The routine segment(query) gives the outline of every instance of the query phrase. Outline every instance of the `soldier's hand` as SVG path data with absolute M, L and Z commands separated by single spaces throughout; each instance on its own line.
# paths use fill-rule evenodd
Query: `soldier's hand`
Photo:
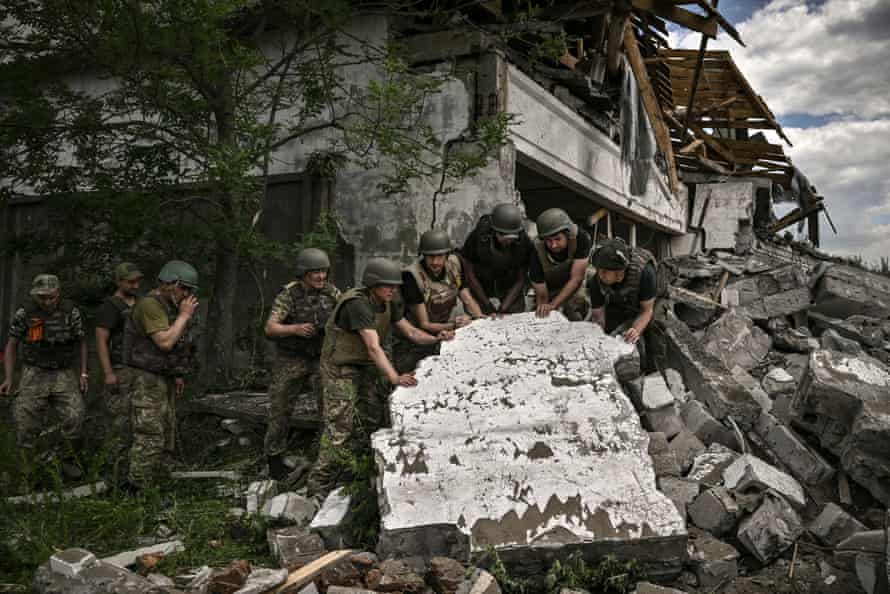
M 623 337 L 626 342 L 630 344 L 636 344 L 640 338 L 640 333 L 633 327 L 631 327 L 624 332 Z
M 414 373 L 399 374 L 395 380 L 396 381 L 391 382 L 394 386 L 412 387 L 417 385 L 417 381 L 413 374 Z
M 315 332 L 315 328 L 314 324 L 310 323 L 304 323 L 292 325 L 292 330 L 294 335 L 301 337 L 307 338 L 312 336 Z
M 189 295 L 180 301 L 178 306 L 179 312 L 189 318 L 191 318 L 197 310 L 199 303 L 197 299 L 194 295 Z
M 444 330 L 439 332 L 435 337 L 440 341 L 449 341 L 453 339 L 456 333 L 452 330 Z
M 177 398 L 182 396 L 184 392 L 185 384 L 184 378 L 180 377 L 176 377 L 174 381 L 174 393 Z
M 455 318 L 455 324 L 456 328 L 461 328 L 466 326 L 471 323 L 472 320 L 473 319 L 466 315 L 460 315 Z
M 79 387 L 82 394 L 86 394 L 88 387 L 88 378 L 85 374 L 81 374 L 79 380 Z
M 549 303 L 541 303 L 537 305 L 536 312 L 537 317 L 548 317 L 551 312 L 555 308 Z
M 119 381 L 116 375 L 112 372 L 107 374 L 106 374 L 104 378 L 104 382 L 106 386 L 111 386 L 118 385 Z
M 1 384 L 0 385 L 0 396 L 4 396 L 8 394 L 11 388 L 11 380 L 6 380 Z

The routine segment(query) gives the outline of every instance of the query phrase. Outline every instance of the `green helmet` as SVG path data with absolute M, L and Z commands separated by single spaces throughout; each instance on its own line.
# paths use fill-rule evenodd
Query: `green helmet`
M 561 231 L 566 231 L 571 229 L 574 224 L 572 220 L 564 210 L 557 208 L 551 208 L 540 214 L 536 222 L 537 226 L 538 236 L 543 239 L 552 236 Z
M 503 235 L 518 235 L 522 230 L 522 214 L 518 207 L 513 204 L 498 204 L 493 210 L 491 214 L 491 225 L 494 231 Z
M 401 267 L 396 262 L 383 258 L 371 258 L 367 264 L 362 277 L 362 284 L 369 288 L 384 284 L 389 285 L 402 285 Z
M 158 274 L 158 280 L 166 283 L 175 282 L 195 290 L 198 288 L 198 272 L 192 265 L 186 262 L 178 260 L 170 260 L 163 266 Z
M 325 270 L 330 269 L 331 265 L 328 255 L 323 250 L 315 248 L 307 248 L 300 251 L 296 259 L 296 274 L 301 277 L 307 272 L 317 270 Z
M 430 230 L 422 233 L 419 244 L 419 253 L 423 255 L 433 255 L 446 254 L 454 250 L 449 236 L 444 230 Z

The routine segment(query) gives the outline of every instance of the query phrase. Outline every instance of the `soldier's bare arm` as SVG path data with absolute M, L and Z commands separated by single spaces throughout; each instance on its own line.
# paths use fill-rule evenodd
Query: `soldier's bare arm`
M 456 324 L 451 322 L 442 323 L 430 322 L 425 303 L 410 305 L 412 312 L 416 318 L 420 329 L 429 334 L 434 335 L 442 331 L 455 329 Z
M 368 351 L 370 357 L 380 371 L 392 385 L 409 387 L 417 384 L 416 379 L 410 374 L 398 374 L 380 344 L 378 332 L 374 329 L 359 329 L 358 333 Z
M 277 315 L 273 312 L 267 321 L 264 328 L 265 335 L 269 338 L 284 338 L 289 336 L 310 337 L 317 331 L 313 323 L 289 324 L 282 324 L 278 319 Z
M 464 287 L 459 293 L 459 297 L 464 306 L 465 311 L 467 312 L 472 319 L 482 318 L 484 315 L 478 302 L 474 298 L 469 288 Z M 458 327 L 464 324 L 458 323 Z
M 640 313 L 634 321 L 631 327 L 622 335 L 627 343 L 635 344 L 640 338 L 653 317 L 655 298 L 640 302 Z
M 179 312 L 177 317 L 173 324 L 165 330 L 161 330 L 151 334 L 151 339 L 160 350 L 171 351 L 185 330 L 189 319 L 193 316 L 198 306 L 198 301 L 193 295 L 189 295 L 182 300 L 179 305 Z
M 107 328 L 97 326 L 95 331 L 97 351 L 100 363 L 104 376 L 104 383 L 107 385 L 114 385 L 118 383 L 118 380 L 111 364 L 109 348 L 110 332 Z
M 424 345 L 429 345 L 453 339 L 454 335 L 454 330 L 443 330 L 433 335 L 418 328 L 412 324 L 407 319 L 403 318 L 394 324 L 399 331 L 407 338 L 414 343 Z
M 5 347 L 4 354 L 4 380 L 0 386 L 0 395 L 4 395 L 8 394 L 11 388 L 18 342 L 17 338 L 10 336 Z
M 554 308 L 550 302 L 547 287 L 545 283 L 531 283 L 535 294 L 536 308 L 536 315 L 539 317 L 547 317 Z
M 472 293 L 478 300 L 481 309 L 488 313 L 493 313 L 495 309 L 489 298 L 486 294 L 479 280 L 475 273 L 475 268 L 472 262 L 461 256 L 460 257 L 464 275 L 467 285 Z
M 88 346 L 85 339 L 81 339 L 80 346 L 80 373 L 79 384 L 81 393 L 86 393 L 88 386 Z
M 506 313 L 511 311 L 512 307 L 516 300 L 520 298 L 524 288 L 527 274 L 527 268 L 520 268 L 517 272 L 517 274 L 513 284 L 506 294 L 498 310 L 498 313 Z
M 587 258 L 573 260 L 570 273 L 570 277 L 568 281 L 554 298 L 551 303 L 554 310 L 561 307 L 571 296 L 575 294 L 584 281 L 587 264 Z

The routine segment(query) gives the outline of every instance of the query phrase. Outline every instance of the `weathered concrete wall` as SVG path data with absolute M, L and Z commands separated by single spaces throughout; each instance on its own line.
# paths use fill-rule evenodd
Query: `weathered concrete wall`
M 511 65 L 508 69 L 508 78 L 506 110 L 518 116 L 519 122 L 511 128 L 511 136 L 522 163 L 566 185 L 574 191 L 610 208 L 644 221 L 649 225 L 670 233 L 683 233 L 686 228 L 686 211 L 687 203 L 685 189 L 677 196 L 671 196 L 665 178 L 654 165 L 644 193 L 640 196 L 632 196 L 630 190 L 631 168 L 629 163 L 622 160 L 620 147 L 532 79 Z
M 459 331 L 455 341 L 444 344 L 442 355 L 423 361 L 417 373 L 418 387 L 398 389 L 390 399 L 393 428 L 377 432 L 372 440 L 380 475 L 378 487 L 382 521 L 380 553 L 425 553 L 464 556 L 491 546 L 514 561 L 521 559 L 522 571 L 534 571 L 555 556 L 577 549 L 590 558 L 607 553 L 636 558 L 655 575 L 676 572 L 685 553 L 686 526 L 671 501 L 657 490 L 652 462 L 647 451 L 649 438 L 628 398 L 621 392 L 612 369 L 615 360 L 632 352 L 630 345 L 604 335 L 596 325 L 569 322 L 558 313 L 542 320 L 529 313 L 477 322 Z

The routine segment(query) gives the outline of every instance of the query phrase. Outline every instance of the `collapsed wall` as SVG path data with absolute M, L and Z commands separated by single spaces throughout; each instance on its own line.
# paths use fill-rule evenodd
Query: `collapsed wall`
M 416 389 L 399 388 L 391 397 L 392 428 L 376 432 L 372 441 L 379 472 L 378 489 L 381 513 L 380 554 L 442 554 L 463 558 L 493 546 L 504 559 L 520 563 L 522 571 L 535 572 L 574 549 L 591 559 L 610 552 L 621 558 L 636 558 L 651 576 L 678 573 L 686 554 L 686 524 L 671 501 L 657 490 L 652 460 L 648 454 L 648 438 L 629 399 L 621 391 L 612 366 L 623 357 L 636 357 L 636 350 L 590 323 L 572 323 L 556 312 L 544 320 L 527 313 L 494 320 L 481 320 L 460 331 L 454 341 L 443 345 L 442 354 L 421 362 Z

